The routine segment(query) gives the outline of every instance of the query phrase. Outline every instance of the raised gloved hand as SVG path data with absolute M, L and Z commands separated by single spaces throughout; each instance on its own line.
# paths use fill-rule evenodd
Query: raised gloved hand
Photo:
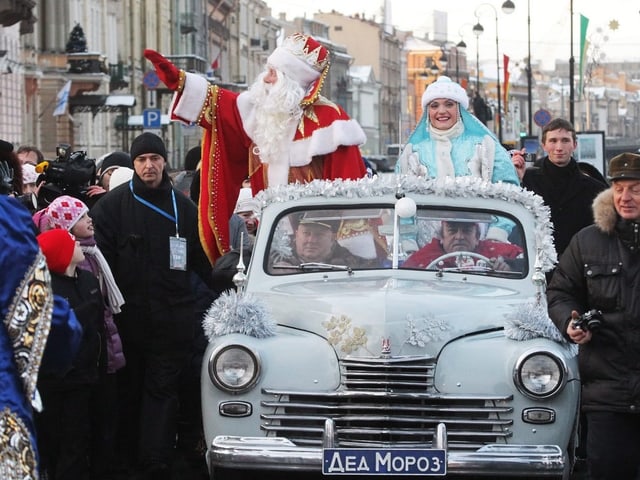
M 493 140 L 487 135 L 485 135 L 482 142 L 483 147 L 482 150 L 483 155 L 481 167 L 481 175 L 484 181 L 492 182 L 495 157 L 495 144 Z
M 479 177 L 486 181 L 492 181 L 495 152 L 495 145 L 493 140 L 487 134 L 483 138 L 482 142 L 475 145 L 475 151 L 473 157 L 469 160 L 468 165 L 469 170 L 472 176 Z
M 6 161 L 0 160 L 0 194 L 7 195 L 13 193 L 13 170 Z
M 421 177 L 428 177 L 428 172 L 427 167 L 421 164 L 417 153 L 413 151 L 413 144 L 407 144 L 399 157 L 398 162 L 400 164 L 399 173 L 403 174 L 420 176 Z
M 144 49 L 144 55 L 154 66 L 159 79 L 171 90 L 180 91 L 183 89 L 185 72 L 177 68 L 177 67 L 157 51 L 150 49 Z

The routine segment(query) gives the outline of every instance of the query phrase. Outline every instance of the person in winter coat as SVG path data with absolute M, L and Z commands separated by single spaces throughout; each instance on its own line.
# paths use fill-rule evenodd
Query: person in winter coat
M 552 120 L 543 128 L 541 142 L 547 156 L 539 160 L 533 167 L 525 168 L 525 164 L 521 151 L 513 155 L 512 160 L 521 179 L 523 187 L 541 196 L 546 204 L 550 208 L 551 220 L 554 226 L 553 233 L 555 246 L 558 256 L 562 254 L 569 243 L 573 235 L 581 229 L 593 223 L 591 205 L 596 196 L 602 191 L 607 188 L 607 184 L 589 175 L 584 174 L 573 156 L 577 146 L 577 138 L 574 126 L 567 120 L 559 118 Z
M 103 314 L 104 308 L 98 280 L 91 272 L 77 268 L 78 264 L 85 259 L 79 243 L 68 231 L 61 229 L 52 229 L 38 235 L 37 239 L 51 273 L 52 287 L 54 294 L 67 299 L 82 327 L 82 338 L 70 370 L 63 374 L 41 372 L 38 381 L 38 389 L 42 397 L 43 411 L 35 418 L 43 470 L 49 479 L 88 480 L 90 476 L 89 465 L 90 427 L 91 420 L 90 399 L 93 388 L 98 381 L 99 369 L 104 360 L 102 356 L 105 349 L 104 343 Z
M 203 250 L 198 234 L 197 208 L 193 202 L 173 187 L 166 169 L 167 150 L 160 136 L 147 132 L 135 138 L 129 148 L 134 167 L 134 175 L 130 181 L 115 188 L 98 201 L 91 211 L 97 244 L 108 263 L 126 302 L 115 318 L 121 337 L 127 364 L 118 374 L 121 397 L 120 428 L 116 441 L 130 467 L 145 478 L 161 479 L 170 477 L 175 445 L 179 402 L 179 382 L 191 353 L 197 318 L 192 275 L 197 274 L 207 286 L 211 281 L 211 266 Z
M 92 397 L 92 439 L 91 470 L 94 477 L 102 475 L 114 464 L 117 417 L 117 393 L 116 372 L 126 364 L 120 336 L 112 315 L 120 312 L 124 299 L 116 284 L 109 266 L 96 244 L 93 225 L 88 206 L 79 199 L 64 194 L 52 201 L 47 210 L 54 228 L 61 228 L 70 232 L 79 242 L 85 258 L 78 266 L 81 269 L 88 270 L 98 278 L 104 302 L 104 325 L 106 348 L 106 363 L 100 371 L 99 381 L 94 390 Z
M 547 292 L 549 315 L 558 328 L 570 340 L 579 345 L 579 365 L 582 384 L 582 409 L 587 421 L 586 453 L 590 479 L 636 479 L 640 473 L 640 335 L 640 154 L 624 153 L 611 159 L 609 168 L 610 188 L 599 194 L 593 203 L 594 223 L 576 233 L 561 257 Z M 577 322 L 581 314 L 591 312 L 596 320 Z

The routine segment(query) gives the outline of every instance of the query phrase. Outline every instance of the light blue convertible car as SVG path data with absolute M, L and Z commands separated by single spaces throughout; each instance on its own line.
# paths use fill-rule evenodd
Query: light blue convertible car
M 203 415 L 210 478 L 231 478 L 235 471 L 299 472 L 301 479 L 310 472 L 331 476 L 498 476 L 570 478 L 577 438 L 580 383 L 576 347 L 567 343 L 546 315 L 545 274 L 556 261 L 548 212 L 540 197 L 512 185 L 487 183 L 468 177 L 434 180 L 391 175 L 357 181 L 315 181 L 306 185 L 289 185 L 258 194 L 263 210 L 250 265 L 238 262 L 237 291 L 226 292 L 212 304 L 202 324 L 209 338 L 201 375 Z M 303 245 L 310 232 L 324 236 L 331 249 L 321 255 L 323 246 Z

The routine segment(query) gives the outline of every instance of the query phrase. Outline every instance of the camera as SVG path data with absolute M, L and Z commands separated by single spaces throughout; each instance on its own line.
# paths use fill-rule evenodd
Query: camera
M 512 149 L 508 151 L 509 156 L 512 157 L 516 154 L 522 155 L 525 161 L 526 166 L 530 167 L 534 165 L 534 164 L 537 159 L 537 154 L 535 153 L 530 153 L 528 152 L 523 154 L 520 150 L 514 149 Z
M 580 329 L 584 331 L 595 331 L 599 329 L 603 323 L 604 319 L 600 310 L 593 309 L 586 312 L 581 315 L 576 319 L 572 321 L 572 327 Z
M 56 159 L 52 161 L 46 161 L 41 163 L 35 168 L 41 175 L 36 183 L 44 182 L 39 192 L 38 198 L 39 204 L 45 206 L 61 195 L 69 195 L 83 199 L 90 185 L 96 182 L 96 166 L 95 159 L 88 158 L 85 151 L 72 151 L 69 144 L 59 144 L 56 148 Z

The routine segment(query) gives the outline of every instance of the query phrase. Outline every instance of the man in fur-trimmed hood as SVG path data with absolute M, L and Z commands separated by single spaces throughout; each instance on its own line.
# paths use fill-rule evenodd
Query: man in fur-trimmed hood
M 575 235 L 562 255 L 547 292 L 550 317 L 559 329 L 570 341 L 579 344 L 579 366 L 582 385 L 582 408 L 587 420 L 587 460 L 590 478 L 636 478 L 640 470 L 640 459 L 637 454 L 640 447 L 640 254 L 640 154 L 624 153 L 611 159 L 608 171 L 611 186 L 597 196 L 593 204 L 595 223 L 581 230 Z M 600 325 L 574 322 L 586 311 L 599 315 Z

